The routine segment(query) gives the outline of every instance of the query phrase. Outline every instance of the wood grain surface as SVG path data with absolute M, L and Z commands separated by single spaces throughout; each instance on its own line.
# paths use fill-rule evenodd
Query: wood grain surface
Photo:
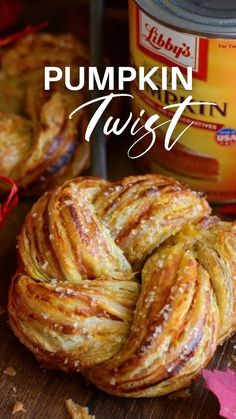
M 29 351 L 19 343 L 11 331 L 7 323 L 7 313 L 0 315 L 0 419 L 12 418 L 12 409 L 16 400 L 22 402 L 27 412 L 16 413 L 13 417 L 25 419 L 65 419 L 69 417 L 65 407 L 65 400 L 71 398 L 76 402 L 89 407 L 90 412 L 96 415 L 96 419 L 160 419 L 218 419 L 219 406 L 217 400 L 209 391 L 204 388 L 203 379 L 199 379 L 191 388 L 191 397 L 172 399 L 168 397 L 144 399 L 126 399 L 109 396 L 88 383 L 78 374 L 70 374 L 54 371 L 44 370 L 36 361 Z M 20 229 L 25 215 L 34 201 L 21 199 L 21 203 L 1 229 L 0 234 L 0 305 L 6 308 L 7 293 L 11 276 L 16 266 L 15 247 L 15 238 Z M 108 164 L 109 172 L 109 178 L 114 179 L 125 175 L 137 173 L 137 169 L 126 156 L 127 146 L 125 139 L 121 140 L 115 139 L 109 146 Z M 232 354 L 236 352 L 233 348 L 236 342 L 236 335 L 216 351 L 216 355 L 208 367 L 226 369 L 228 365 L 235 369 L 236 365 L 232 358 Z M 8 367 L 13 367 L 17 373 L 14 377 L 6 375 L 3 371 Z

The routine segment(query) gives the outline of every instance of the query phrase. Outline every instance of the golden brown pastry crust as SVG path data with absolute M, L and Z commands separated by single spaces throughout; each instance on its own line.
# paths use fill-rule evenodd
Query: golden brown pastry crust
M 75 177 L 88 167 L 90 155 L 89 145 L 84 139 L 84 133 L 90 116 L 83 110 L 70 120 L 68 117 L 71 111 L 87 100 L 84 90 L 75 93 L 68 91 L 62 83 L 54 84 L 53 89 L 49 92 L 44 91 L 43 83 L 44 77 L 43 72 L 45 66 L 56 65 L 63 68 L 67 66 L 73 67 L 87 66 L 89 62 L 89 54 L 87 48 L 78 40 L 70 35 L 55 35 L 36 33 L 22 39 L 3 54 L 0 87 L 1 98 L 0 105 L 0 172 L 13 178 L 24 193 L 38 195 L 66 179 Z
M 236 271 L 235 257 L 236 253 L 236 224 L 218 222 L 216 226 L 210 226 L 207 230 L 203 227 L 188 227 L 161 246 L 155 254 L 149 258 L 142 271 L 142 288 L 137 304 L 133 323 L 130 334 L 123 348 L 116 356 L 102 364 L 85 372 L 87 379 L 109 393 L 129 397 L 144 397 L 161 396 L 187 386 L 198 376 L 201 370 L 211 359 L 219 343 L 236 331 L 236 287 L 235 283 Z
M 83 177 L 70 181 L 41 197 L 28 215 L 18 241 L 18 270 L 12 281 L 8 307 L 11 326 L 18 337 L 44 364 L 67 371 L 81 371 L 90 381 L 111 394 L 129 397 L 147 397 L 167 394 L 189 385 L 213 356 L 218 343 L 236 330 L 235 286 L 236 268 L 235 258 L 236 246 L 236 226 L 208 217 L 210 210 L 205 199 L 174 180 L 156 175 L 146 175 L 126 178 L 119 182 L 112 183 L 96 178 Z M 141 286 L 136 282 L 139 272 L 141 276 Z

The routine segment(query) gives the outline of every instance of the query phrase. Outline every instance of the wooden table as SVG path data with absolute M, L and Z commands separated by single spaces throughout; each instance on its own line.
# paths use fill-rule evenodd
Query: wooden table
M 204 387 L 201 377 L 191 389 L 191 397 L 173 400 L 168 397 L 144 399 L 128 399 L 113 397 L 106 394 L 92 386 L 87 384 L 79 374 L 70 374 L 42 369 L 33 356 L 14 336 L 7 323 L 7 316 L 5 312 L 0 318 L 0 419 L 10 418 L 13 406 L 16 400 L 22 401 L 27 413 L 18 413 L 13 416 L 25 419 L 65 419 L 69 417 L 65 407 L 65 400 L 71 398 L 76 402 L 89 407 L 90 411 L 96 415 L 96 419 L 123 419 L 127 418 L 146 419 L 218 419 L 219 406 L 216 398 L 208 391 Z M 1 284 L 0 305 L 6 307 L 7 292 L 11 276 L 14 271 L 16 263 L 15 252 L 15 239 L 26 213 L 32 205 L 32 200 L 23 200 L 0 231 L 0 278 Z M 127 175 L 137 173 L 137 167 L 126 157 L 127 145 L 125 139 L 115 139 L 110 143 L 108 157 L 109 177 L 113 179 Z M 215 357 L 211 363 L 210 368 L 226 369 L 228 365 L 236 367 L 231 358 L 236 341 L 236 337 L 230 340 L 217 350 Z M 9 366 L 14 367 L 17 374 L 13 377 L 2 373 Z M 16 393 L 12 390 L 16 387 Z

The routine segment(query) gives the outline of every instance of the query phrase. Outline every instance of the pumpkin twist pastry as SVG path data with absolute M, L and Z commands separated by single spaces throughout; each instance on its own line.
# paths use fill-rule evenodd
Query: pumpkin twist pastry
M 90 117 L 84 109 L 69 120 L 69 113 L 88 99 L 85 90 L 76 93 L 68 91 L 61 82 L 54 83 L 50 91 L 44 91 L 44 66 L 71 67 L 71 73 L 76 80 L 78 66 L 89 66 L 89 56 L 87 48 L 78 40 L 70 35 L 52 35 L 44 33 L 35 33 L 23 38 L 12 47 L 3 52 L 0 77 L 0 173 L 9 176 L 15 180 L 23 193 L 30 195 L 39 195 L 44 191 L 65 180 L 76 176 L 86 169 L 89 163 L 90 152 L 89 145 L 84 139 L 84 133 Z
M 81 371 L 90 381 L 111 394 L 129 397 L 156 396 L 167 394 L 190 384 L 212 357 L 218 344 L 235 331 L 236 225 L 223 223 L 208 216 L 210 209 L 204 198 L 172 179 L 156 175 L 145 175 L 126 178 L 119 182 L 112 183 L 98 178 L 77 178 L 43 195 L 28 214 L 18 241 L 18 268 L 10 287 L 8 308 L 10 324 L 17 337 L 34 353 L 39 361 L 52 368 L 59 368 L 66 371 Z M 141 278 L 141 286 L 138 282 L 138 273 Z

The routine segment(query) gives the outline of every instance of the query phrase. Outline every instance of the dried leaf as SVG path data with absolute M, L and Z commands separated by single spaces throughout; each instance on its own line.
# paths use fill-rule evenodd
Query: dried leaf
M 67 410 L 72 419 L 95 419 L 95 417 L 94 415 L 90 415 L 87 407 L 83 407 L 78 404 L 74 403 L 72 399 L 69 399 L 65 402 Z
M 236 372 L 229 369 L 225 371 L 221 371 L 217 370 L 211 371 L 205 369 L 203 372 L 203 376 L 206 382 L 206 387 L 210 390 L 216 395 L 220 403 L 220 415 L 228 419 L 236 419 Z

